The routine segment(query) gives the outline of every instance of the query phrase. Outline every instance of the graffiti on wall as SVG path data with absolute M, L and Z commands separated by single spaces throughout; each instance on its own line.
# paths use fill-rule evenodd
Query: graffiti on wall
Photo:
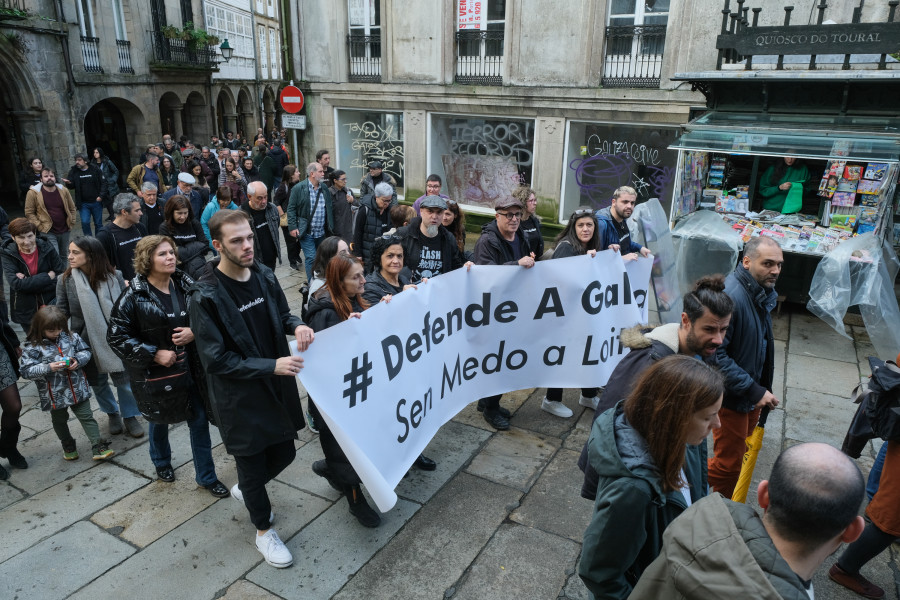
M 496 200 L 509 195 L 525 181 L 514 164 L 507 159 L 500 157 L 463 156 L 443 155 L 442 159 L 446 182 L 450 196 L 461 203 L 492 209 Z
M 530 181 L 534 160 L 534 123 L 530 121 L 509 121 L 474 119 L 447 119 L 446 125 L 450 141 L 450 153 L 441 156 L 448 192 L 460 203 L 491 209 L 498 198 L 509 195 L 515 188 Z
M 351 148 L 355 154 L 347 170 L 358 169 L 362 179 L 368 172 L 367 166 L 370 161 L 379 160 L 384 164 L 384 172 L 389 173 L 396 181 L 399 187 L 403 185 L 404 169 L 404 148 L 402 140 L 393 124 L 381 124 L 370 121 L 359 123 L 345 123 L 344 127 L 348 129 Z
M 663 165 L 640 165 L 629 153 L 610 154 L 599 154 L 576 159 L 570 162 L 569 169 L 574 170 L 575 180 L 580 192 L 580 204 L 601 208 L 609 207 L 614 191 L 623 185 L 633 187 L 638 194 L 638 200 L 643 201 L 652 197 L 663 199 L 672 198 L 675 171 L 674 167 Z

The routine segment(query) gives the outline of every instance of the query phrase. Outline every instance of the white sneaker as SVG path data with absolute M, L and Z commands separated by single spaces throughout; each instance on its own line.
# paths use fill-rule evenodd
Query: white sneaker
M 291 553 L 280 539 L 277 533 L 274 529 L 269 529 L 263 536 L 255 536 L 256 547 L 264 557 L 266 563 L 277 568 L 285 568 L 291 566 L 293 562 L 293 558 Z
M 244 499 L 238 483 L 231 487 L 231 494 L 233 498 L 234 498 L 242 504 L 244 504 Z M 270 527 L 274 521 L 275 517 L 274 512 L 270 510 Z
M 599 400 L 599 396 L 590 397 L 586 397 L 582 395 L 579 400 L 579 404 L 586 407 L 590 408 L 596 411 L 598 406 Z
M 573 411 L 567 407 L 562 402 L 556 401 L 549 401 L 546 397 L 542 400 L 541 409 L 556 416 L 563 418 L 573 417 Z

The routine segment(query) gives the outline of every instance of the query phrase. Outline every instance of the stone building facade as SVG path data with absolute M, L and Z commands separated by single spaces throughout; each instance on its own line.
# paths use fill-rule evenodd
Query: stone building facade
M 578 205 L 607 206 L 613 190 L 622 184 L 636 187 L 641 199 L 658 196 L 667 207 L 675 180 L 677 153 L 667 148 L 679 134 L 679 127 L 704 108 L 705 98 L 685 81 L 672 81 L 675 73 L 715 69 L 715 41 L 721 25 L 723 0 L 571 0 L 433 0 L 340 0 L 329 3 L 299 0 L 301 34 L 295 69 L 307 95 L 308 128 L 303 135 L 302 154 L 311 158 L 319 147 L 332 150 L 332 166 L 347 171 L 354 186 L 365 174 L 366 161 L 377 157 L 400 183 L 400 192 L 410 202 L 424 192 L 426 175 L 437 172 L 444 180 L 444 189 L 470 213 L 491 214 L 492 200 L 519 183 L 531 184 L 539 199 L 538 212 L 547 224 L 564 220 Z M 781 2 L 756 0 L 769 24 L 781 24 Z M 795 4 L 795 20 L 811 18 L 812 0 Z M 829 16 L 850 19 L 852 8 L 848 6 Z
M 203 0 L 0 0 L 0 75 L 4 84 L 0 89 L 0 204 L 10 211 L 20 210 L 22 197 L 16 186 L 31 156 L 37 156 L 60 174 L 69 171 L 75 152 L 85 152 L 99 145 L 126 175 L 150 142 L 159 142 L 164 132 L 177 138 L 184 135 L 201 145 L 216 128 L 216 95 L 223 87 L 212 79 L 223 63 L 215 41 L 186 39 L 185 29 L 205 27 Z M 254 129 L 263 116 L 256 94 L 246 100 Z M 255 81 L 255 59 L 248 79 Z

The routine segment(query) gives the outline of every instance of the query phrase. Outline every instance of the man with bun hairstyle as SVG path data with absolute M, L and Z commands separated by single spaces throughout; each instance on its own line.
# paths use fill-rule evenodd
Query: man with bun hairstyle
M 623 331 L 620 335 L 620 342 L 631 350 L 615 368 L 598 402 L 594 419 L 606 410 L 628 396 L 641 373 L 663 357 L 677 353 L 695 357 L 712 365 L 716 364 L 716 351 L 722 343 L 730 323 L 734 305 L 732 300 L 725 292 L 725 276 L 713 275 L 699 279 L 692 290 L 683 298 L 683 310 L 680 323 L 665 324 L 654 328 L 639 326 Z M 578 462 L 585 476 L 581 494 L 585 499 L 595 500 L 598 482 L 598 475 L 588 462 L 588 452 L 586 443 Z M 695 447 L 705 465 L 706 459 L 706 443 Z

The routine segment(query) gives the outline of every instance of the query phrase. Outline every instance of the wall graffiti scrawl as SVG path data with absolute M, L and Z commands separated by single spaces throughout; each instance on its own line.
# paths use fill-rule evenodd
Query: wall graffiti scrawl
M 673 191 L 677 153 L 668 149 L 677 134 L 677 129 L 653 126 L 623 125 L 599 123 L 575 123 L 571 127 L 567 173 L 570 183 L 567 187 L 566 206 L 588 205 L 597 208 L 603 208 L 610 205 L 613 192 L 620 186 L 629 186 L 637 190 L 639 203 L 656 196 L 664 206 L 670 202 Z
M 339 115 L 339 138 L 337 151 L 340 157 L 339 168 L 348 172 L 350 181 L 354 185 L 368 174 L 367 166 L 370 161 L 377 160 L 383 163 L 385 172 L 391 175 L 396 181 L 399 187 L 403 187 L 405 170 L 404 161 L 405 155 L 402 113 L 381 113 L 345 110 L 340 110 Z

